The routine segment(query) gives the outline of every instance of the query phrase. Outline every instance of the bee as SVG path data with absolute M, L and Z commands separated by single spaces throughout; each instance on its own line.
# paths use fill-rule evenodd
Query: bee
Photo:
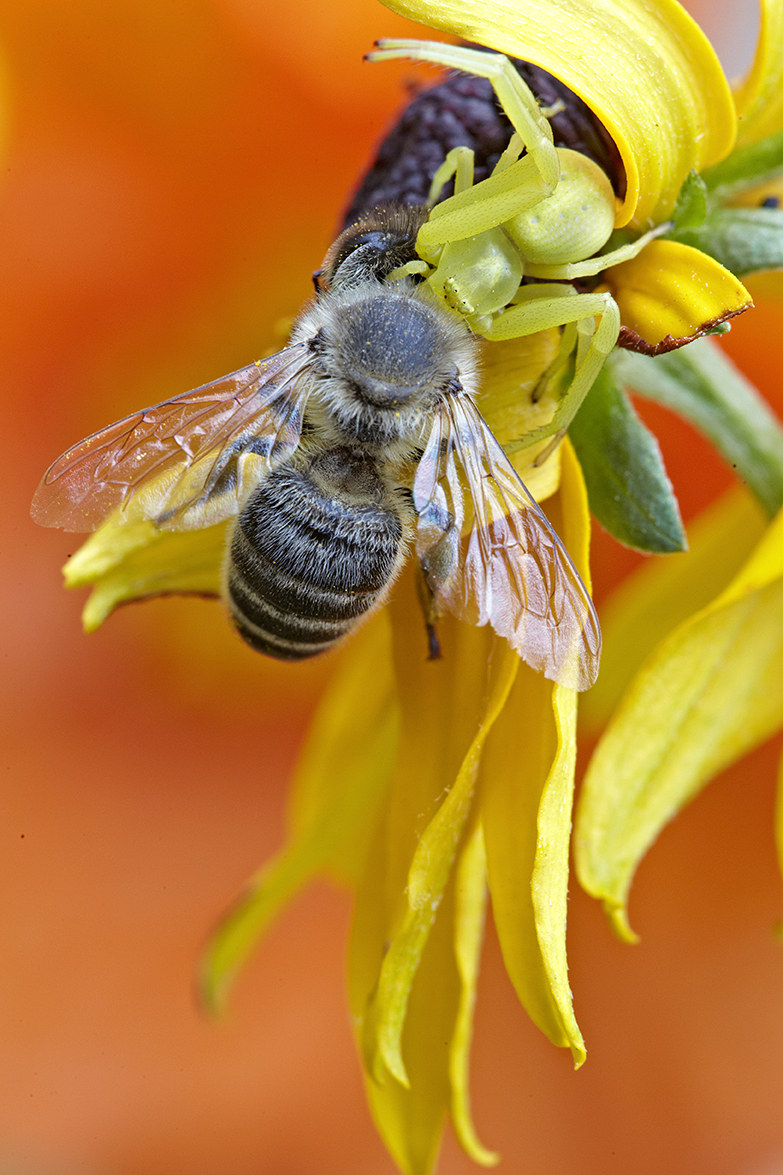
M 90 436 L 55 461 L 41 482 L 31 509 L 37 523 L 79 531 L 94 529 L 108 518 L 123 525 L 149 519 L 158 528 L 182 532 L 233 519 L 223 574 L 223 595 L 236 628 L 249 646 L 275 658 L 296 661 L 330 649 L 384 602 L 411 551 L 419 565 L 431 653 L 438 653 L 434 622 L 446 611 L 474 625 L 490 625 L 534 668 L 570 688 L 585 689 L 596 679 L 601 637 L 593 604 L 568 554 L 488 427 L 475 403 L 479 388 L 477 342 L 466 325 L 413 277 L 394 274 L 416 257 L 415 238 L 428 213 L 427 207 L 382 205 L 359 217 L 331 246 L 316 277 L 316 297 L 301 311 L 286 348 L 210 384 L 138 412 Z

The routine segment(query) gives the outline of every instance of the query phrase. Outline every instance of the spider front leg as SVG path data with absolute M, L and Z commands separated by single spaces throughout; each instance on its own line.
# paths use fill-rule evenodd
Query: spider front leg
M 573 376 L 550 422 L 528 433 L 516 448 L 525 447 L 548 436 L 558 437 L 564 434 L 616 343 L 620 328 L 619 308 L 609 292 L 576 293 L 572 287 L 557 285 L 532 285 L 521 288 L 508 310 L 494 318 L 488 329 L 481 332 L 490 341 L 506 340 L 534 334 L 551 328 L 576 324 L 579 339 Z
M 510 302 L 518 290 L 523 274 L 523 261 L 517 248 L 501 228 L 494 227 L 466 240 L 457 239 L 440 246 L 425 260 L 410 261 L 390 274 L 392 280 L 416 274 L 424 277 L 431 291 L 451 309 L 455 311 L 478 333 L 490 325 L 493 316 Z M 436 202 L 445 186 L 453 177 L 455 186 L 455 195 L 446 201 L 447 205 L 464 196 L 471 200 L 475 199 L 474 193 L 483 185 L 473 186 L 474 158 L 472 149 L 463 146 L 452 149 L 433 177 L 428 203 Z M 424 256 L 420 244 L 421 230 L 416 244 L 420 257 Z
M 500 104 L 516 132 L 503 157 L 491 176 L 434 207 L 417 240 L 417 252 L 427 260 L 434 262 L 444 244 L 481 234 L 530 209 L 554 192 L 560 176 L 560 167 L 551 129 L 534 96 L 506 56 L 497 53 L 434 42 L 410 40 L 383 40 L 366 59 L 372 61 L 405 58 L 430 62 L 489 79 Z M 523 159 L 518 158 L 524 149 L 527 153 Z
M 500 228 L 493 228 L 467 240 L 455 240 L 438 247 L 429 264 L 418 261 L 410 262 L 393 276 L 416 273 L 425 275 L 429 288 L 477 332 L 490 324 L 493 316 L 511 301 L 519 287 L 523 272 L 522 262 L 517 249 Z M 446 185 L 453 177 L 455 194 L 447 203 L 465 194 L 473 198 L 474 154 L 470 148 L 461 145 L 451 151 L 436 172 L 431 183 L 428 205 L 435 205 Z

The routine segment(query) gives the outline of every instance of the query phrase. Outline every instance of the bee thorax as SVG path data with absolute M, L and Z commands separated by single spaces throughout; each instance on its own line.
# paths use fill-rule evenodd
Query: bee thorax
M 379 407 L 399 405 L 426 388 L 441 373 L 440 335 L 430 315 L 423 306 L 408 299 L 390 298 L 388 294 L 348 308 L 340 320 L 342 361 L 346 374 L 366 401 Z
M 319 376 L 319 393 L 330 418 L 340 427 L 347 439 L 365 445 L 383 444 L 396 439 L 418 442 L 426 425 L 461 375 L 463 364 L 471 382 L 475 377 L 475 345 L 467 330 L 409 282 L 380 283 L 372 279 L 356 287 L 325 293 L 300 322 L 296 338 L 307 335 Z

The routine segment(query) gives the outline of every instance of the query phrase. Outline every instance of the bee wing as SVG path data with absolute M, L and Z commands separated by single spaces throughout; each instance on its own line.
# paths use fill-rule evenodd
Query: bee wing
M 593 685 L 598 671 L 601 642 L 599 623 L 591 599 L 565 548 L 519 477 L 477 409 L 467 396 L 449 396 L 437 417 L 415 477 L 413 495 L 418 518 L 417 553 L 435 599 L 460 618 L 478 626 L 489 623 L 530 666 L 568 688 L 583 690 Z
M 122 509 L 124 523 L 150 520 L 170 529 L 189 529 L 213 524 L 237 512 L 248 489 L 296 449 L 300 438 L 302 413 L 309 389 L 308 379 L 299 379 L 311 360 L 307 346 L 298 344 L 213 382 L 133 414 L 88 437 L 62 455 L 45 473 L 30 510 L 36 523 L 77 531 L 95 530 L 115 509 Z

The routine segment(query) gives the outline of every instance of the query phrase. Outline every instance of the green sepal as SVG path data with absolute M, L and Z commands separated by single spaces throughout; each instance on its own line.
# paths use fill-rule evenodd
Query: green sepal
M 713 204 L 721 204 L 735 197 L 745 190 L 773 179 L 783 171 L 783 130 L 754 143 L 740 148 L 721 162 L 703 171 L 701 175 Z
M 652 358 L 624 350 L 616 352 L 613 361 L 614 373 L 620 381 L 642 395 L 665 405 L 689 421 L 708 438 L 749 487 L 770 515 L 774 515 L 783 503 L 783 428 L 760 395 L 716 345 L 705 338 L 678 350 Z
M 783 209 L 762 207 L 733 207 L 716 209 L 702 223 L 675 227 L 668 238 L 696 248 L 712 257 L 737 277 L 757 272 L 783 268 Z
M 614 376 L 611 362 L 605 365 L 571 425 L 569 433 L 583 471 L 591 510 L 605 529 L 623 544 L 641 551 L 660 554 L 679 552 L 688 548 L 676 498 L 665 470 L 658 442 L 639 418 Z
M 672 218 L 676 229 L 700 226 L 704 221 L 708 213 L 708 191 L 703 179 L 696 171 L 692 169 L 683 184 L 678 196 Z

